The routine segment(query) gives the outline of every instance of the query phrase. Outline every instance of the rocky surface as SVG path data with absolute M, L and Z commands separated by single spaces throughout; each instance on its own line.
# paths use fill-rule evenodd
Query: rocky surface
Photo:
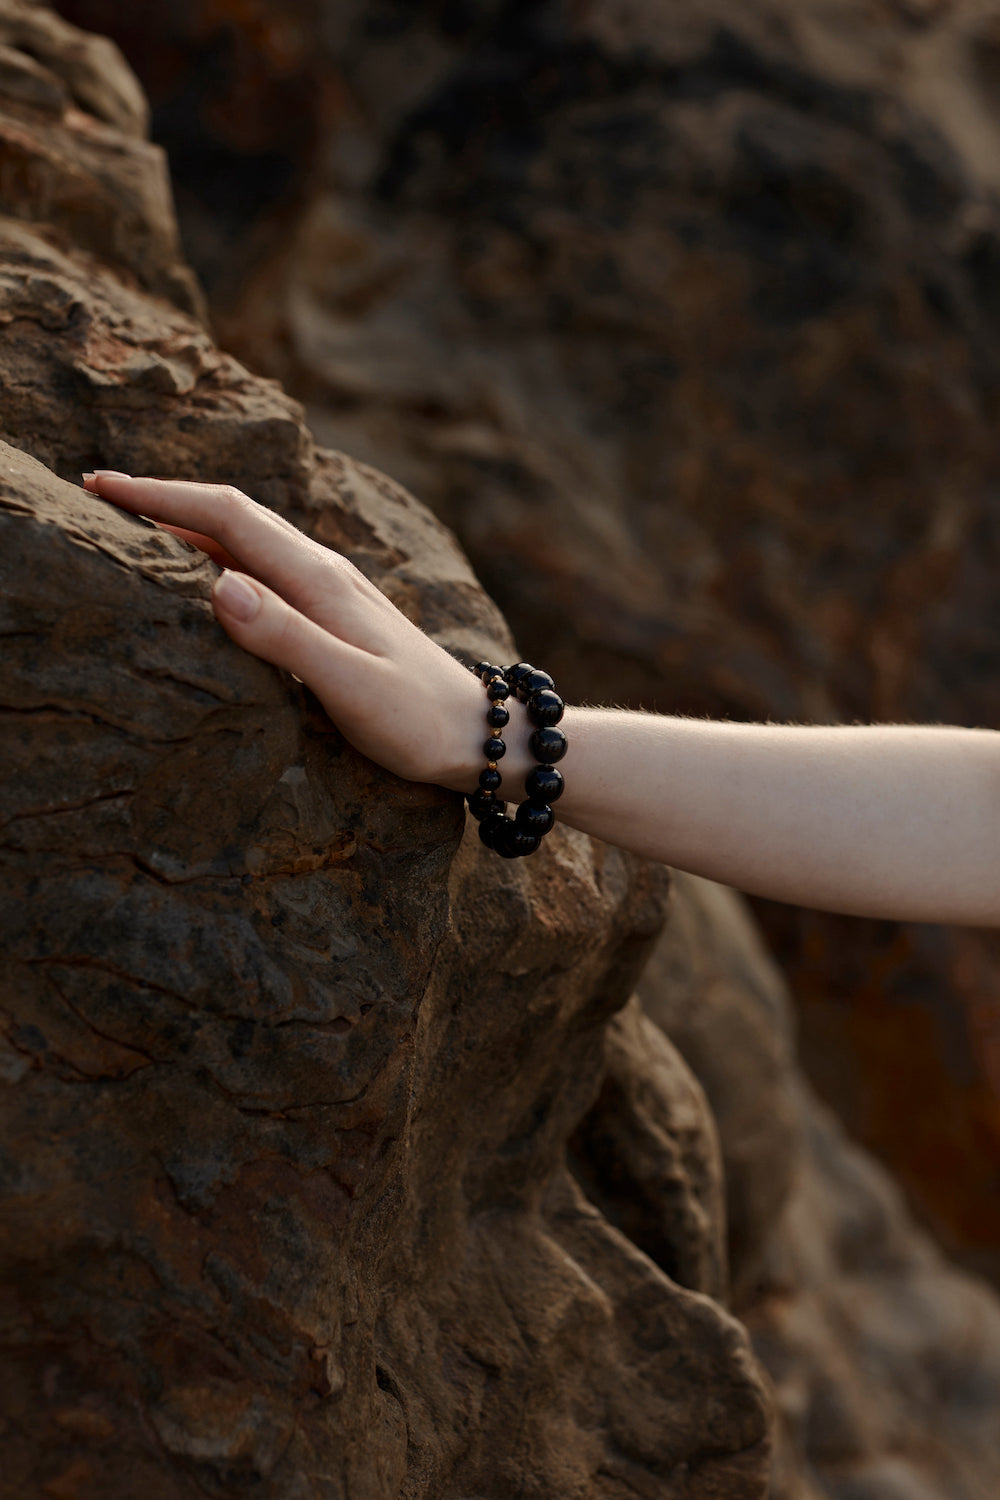
M 446 530 L 401 488 L 361 462 L 315 446 L 296 403 L 213 345 L 182 267 L 98 232 L 83 200 L 34 197 L 43 169 L 0 176 L 0 639 L 0 928 L 4 933 L 0 1068 L 0 1495 L 96 1500 L 260 1493 L 276 1500 L 549 1500 L 764 1500 L 989 1500 L 997 1489 L 1000 1317 L 994 1296 L 951 1270 L 914 1230 L 892 1189 L 807 1098 L 795 1073 L 785 994 L 734 897 L 683 879 L 653 965 L 645 964 L 666 912 L 666 874 L 562 829 L 533 861 L 491 862 L 465 829 L 460 799 L 390 779 L 346 747 L 301 685 L 241 653 L 215 625 L 207 599 L 214 568 L 181 542 L 84 494 L 74 482 L 91 465 L 232 481 L 347 554 L 444 645 L 470 658 L 514 650 L 506 626 Z M 41 8 L 0 0 L 0 25 L 36 27 L 27 43 L 7 31 L 5 75 L 29 78 L 0 104 L 0 129 L 18 138 L 19 161 L 75 155 L 85 113 L 105 119 L 131 86 L 124 65 L 106 50 L 108 102 L 83 96 L 74 71 L 91 46 Z M 139 195 L 125 123 L 107 191 Z M 646 1013 L 630 998 L 642 971 Z
M 230 1495 L 345 1497 L 754 1495 L 766 1487 L 769 1403 L 744 1330 L 720 1301 L 719 1169 L 674 1204 L 687 1286 L 670 1278 L 586 1199 L 566 1168 L 566 1144 L 601 1086 L 606 1023 L 627 999 L 664 914 L 666 874 L 563 830 L 523 867 L 486 859 L 456 797 L 390 779 L 347 748 L 300 685 L 238 651 L 217 628 L 207 601 L 213 567 L 180 541 L 85 494 L 72 482 L 88 464 L 231 479 L 349 554 L 440 641 L 470 657 L 514 650 L 503 622 L 443 527 L 383 475 L 313 445 L 295 403 L 218 351 L 191 312 L 156 294 L 152 270 L 77 229 L 67 201 L 7 200 L 0 230 L 4 397 L 0 476 L 3 929 L 0 1401 L 4 1496 L 91 1497 Z M 3 103 L 3 124 L 26 159 L 56 149 L 72 162 L 84 100 L 44 110 L 21 89 Z M 124 136 L 109 192 L 128 194 L 133 160 Z M 76 49 L 74 38 L 38 9 L 31 23 Z M 32 52 L 20 71 L 36 80 L 43 66 Z M 67 82 L 56 50 L 43 67 Z
M 1000 138 L 997 14 L 985 0 L 651 4 L 648 0 L 423 0 L 172 7 L 154 22 L 108 0 L 66 0 L 66 13 L 111 19 L 154 93 L 156 127 L 177 153 L 189 243 L 208 276 L 223 342 L 305 400 L 314 432 L 406 482 L 453 527 L 528 654 L 545 661 L 572 696 L 742 717 L 943 721 L 1000 727 L 1000 660 L 997 419 Z M 803 1057 L 822 1092 L 894 1168 L 940 1238 L 1000 1284 L 1000 952 L 996 938 L 854 922 L 759 907 L 803 1009 Z
M 1000 1491 L 1000 1447 L 995 1443 L 1000 1395 L 1000 1301 L 983 1283 L 950 1267 L 930 1239 L 915 1229 L 895 1184 L 846 1137 L 836 1119 L 818 1102 L 796 1069 L 789 991 L 736 894 L 693 877 L 678 874 L 670 923 L 638 987 L 648 1017 L 667 1033 L 704 1088 L 718 1132 L 726 1185 L 733 1302 L 773 1383 L 777 1422 L 770 1500 L 984 1500 Z

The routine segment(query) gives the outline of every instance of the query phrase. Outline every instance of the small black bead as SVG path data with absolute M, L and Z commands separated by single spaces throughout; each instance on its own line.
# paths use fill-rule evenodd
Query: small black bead
M 510 696 L 510 688 L 506 682 L 502 679 L 495 679 L 488 683 L 486 689 L 487 697 L 493 702 L 502 702 Z
M 536 693 L 546 690 L 553 690 L 555 685 L 550 675 L 538 669 L 533 669 L 528 673 L 523 675 L 518 683 L 517 692 L 518 698 L 523 702 Z
M 552 727 L 559 723 L 564 713 L 565 703 L 553 690 L 543 689 L 530 697 L 527 704 L 528 716 L 537 727 Z
M 510 718 L 509 711 L 500 704 L 492 704 L 488 710 L 486 716 L 488 724 L 492 727 L 499 728 L 505 727 L 508 723 Z
M 483 744 L 483 752 L 486 756 L 488 760 L 496 761 L 502 759 L 506 752 L 507 748 L 503 739 L 499 737 L 489 737 Z
M 562 775 L 553 765 L 538 765 L 527 774 L 525 788 L 529 801 L 537 805 L 549 804 L 557 800 L 562 794 L 565 784 Z
M 490 670 L 490 665 L 488 662 L 482 661 L 473 666 L 472 670 L 474 674 L 482 678 L 484 674 Z
M 501 773 L 497 770 L 491 769 L 487 767 L 479 774 L 479 786 L 482 791 L 493 793 L 499 789 L 502 781 Z
M 495 796 L 481 789 L 469 796 L 468 805 L 471 813 L 477 820 L 481 820 L 492 815 L 498 805 Z
M 530 747 L 537 760 L 543 764 L 550 765 L 562 759 L 568 749 L 568 742 L 566 736 L 559 728 L 546 727 L 535 730 L 530 739 Z
M 552 808 L 545 804 L 540 805 L 524 802 L 518 807 L 515 817 L 517 825 L 525 831 L 540 838 L 549 832 L 554 822 L 554 814 Z

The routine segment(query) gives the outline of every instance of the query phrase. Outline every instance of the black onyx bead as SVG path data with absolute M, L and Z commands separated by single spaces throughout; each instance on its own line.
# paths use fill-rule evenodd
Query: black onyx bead
M 480 821 L 478 831 L 481 842 L 489 849 L 494 849 L 494 836 L 497 829 L 504 827 L 504 820 L 488 817 Z
M 493 702 L 502 702 L 510 696 L 510 689 L 507 683 L 502 679 L 496 679 L 487 683 L 486 689 L 487 697 Z
M 481 678 L 490 670 L 490 663 L 483 661 L 476 664 L 472 669 L 473 673 Z
M 517 825 L 525 831 L 541 838 L 550 831 L 554 822 L 554 814 L 551 807 L 547 805 L 537 805 L 530 802 L 524 802 L 519 806 L 515 815 Z
M 532 735 L 529 743 L 532 752 L 538 761 L 546 765 L 550 765 L 562 759 L 568 748 L 567 738 L 560 729 L 552 727 L 538 728 Z
M 565 785 L 562 775 L 553 765 L 538 765 L 527 774 L 525 788 L 529 801 L 538 805 L 550 804 L 561 796 Z
M 517 687 L 518 698 L 523 702 L 533 695 L 542 691 L 554 689 L 554 681 L 549 674 L 533 668 L 529 673 L 524 674 L 519 681 Z
M 500 787 L 502 779 L 501 774 L 498 770 L 487 767 L 479 775 L 479 786 L 482 791 L 492 793 L 496 792 Z
M 487 721 L 491 727 L 502 728 L 508 724 L 510 716 L 508 710 L 500 704 L 492 704 L 488 710 L 486 715 Z
M 506 753 L 507 748 L 503 739 L 498 737 L 490 737 L 483 744 L 483 752 L 486 756 L 488 760 L 500 760 Z
M 473 816 L 480 821 L 493 813 L 499 804 L 493 795 L 481 789 L 468 797 L 468 806 Z
M 525 662 L 519 662 L 506 670 L 504 675 L 512 687 L 516 687 L 524 675 L 534 670 L 532 666 Z
M 564 701 L 552 690 L 544 689 L 531 696 L 527 703 L 528 716 L 537 727 L 552 727 L 559 723 L 564 713 Z
M 518 827 L 513 821 L 506 820 L 497 826 L 493 836 L 492 848 L 505 859 L 512 859 L 533 853 L 539 847 L 540 839 Z
M 510 823 L 511 831 L 508 840 L 518 856 L 524 856 L 532 854 L 540 847 L 541 837 L 519 826 L 515 823 Z
M 498 854 L 505 858 L 510 859 L 517 857 L 510 840 L 510 836 L 515 826 L 511 820 L 506 819 L 490 821 L 491 835 L 490 847 Z

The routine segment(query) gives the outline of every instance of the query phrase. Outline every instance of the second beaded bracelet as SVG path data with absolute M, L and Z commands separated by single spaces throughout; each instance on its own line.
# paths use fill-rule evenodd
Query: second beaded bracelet
M 478 822 L 481 842 L 505 858 L 516 858 L 534 853 L 555 822 L 552 805 L 562 794 L 565 782 L 555 763 L 563 758 L 568 747 L 565 733 L 557 727 L 566 707 L 556 691 L 552 677 L 523 661 L 507 669 L 482 661 L 471 669 L 483 681 L 489 702 L 486 717 L 490 733 L 483 747 L 488 763 L 479 778 L 479 789 L 468 798 L 468 806 Z M 520 804 L 513 819 L 507 816 L 506 805 L 497 795 L 503 782 L 498 763 L 507 751 L 502 735 L 510 716 L 505 704 L 513 693 L 524 706 L 534 727 L 529 744 L 537 763 L 525 779 L 526 800 Z

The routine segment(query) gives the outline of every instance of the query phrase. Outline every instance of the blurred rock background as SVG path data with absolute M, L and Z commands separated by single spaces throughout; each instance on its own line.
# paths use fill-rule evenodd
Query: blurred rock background
M 940 721 L 1000 727 L 1000 463 L 996 438 L 1000 317 L 1000 7 L 988 0 L 697 0 L 186 0 L 140 11 L 117 0 L 63 0 L 62 14 L 117 38 L 151 97 L 153 133 L 170 155 L 185 246 L 206 290 L 221 342 L 304 400 L 314 432 L 406 482 L 455 530 L 528 656 L 546 660 L 573 697 L 740 718 Z M 806 1070 L 852 1131 L 894 1169 L 921 1217 L 963 1262 L 1000 1281 L 1000 947 L 993 935 L 849 921 L 756 902 L 758 916 L 796 994 Z
M 231 479 L 349 554 L 443 641 L 474 653 L 506 631 L 440 527 L 380 474 L 314 445 L 295 403 L 211 344 L 201 292 L 180 257 L 162 159 L 145 144 L 146 102 L 113 48 L 60 27 L 45 6 L 0 0 L 4 480 L 0 504 L 16 581 L 3 688 L 14 724 L 3 814 L 16 963 L 4 975 L 4 1349 L 0 1412 L 10 1495 L 226 1494 L 250 1483 L 278 1497 L 673 1496 L 687 1500 L 992 1500 L 999 1483 L 1000 1309 L 919 1232 L 893 1182 L 852 1144 L 797 1071 L 788 987 L 737 896 L 683 876 L 638 998 L 623 1005 L 664 912 L 659 877 L 571 836 L 512 885 L 459 847 L 453 807 L 400 794 L 341 748 L 295 687 L 263 669 L 220 661 L 189 553 L 81 503 L 65 482 L 94 462 Z M 527 652 L 552 663 L 574 696 L 740 716 L 937 718 L 995 724 L 992 287 L 996 240 L 989 77 L 992 6 L 578 4 L 179 4 L 140 11 L 94 0 L 62 14 L 119 40 L 149 91 L 153 133 L 168 149 L 185 242 L 221 343 L 302 399 L 313 433 L 414 486 L 458 534 Z M 996 953 L 992 938 L 759 909 L 799 1002 L 803 1050 L 821 1089 L 892 1164 L 927 1223 L 970 1264 L 996 1274 Z M 100 925 L 121 862 L 150 931 L 190 930 L 203 881 L 233 879 L 207 902 L 298 986 L 320 933 L 337 932 L 349 985 L 316 972 L 308 1023 L 347 1005 L 327 1036 L 283 1031 L 277 1058 L 247 1048 L 283 1024 L 249 992 L 239 946 L 204 967 L 157 948 L 153 994 L 195 984 L 196 1047 L 144 985 L 125 932 Z M 93 812 L 66 806 L 64 723 L 15 717 L 28 690 L 97 719 L 119 692 L 148 715 L 154 745 L 118 755 L 119 723 L 74 740 L 74 773 L 139 780 Z M 180 710 L 196 763 L 212 755 L 218 712 L 256 777 L 254 798 L 187 810 L 193 768 L 154 747 Z M 379 1088 L 299 1129 L 291 1100 L 373 1068 Z M 371 919 L 371 889 L 408 914 L 415 859 L 429 875 L 411 952 Z M 110 979 L 51 950 L 77 901 L 75 940 L 116 961 Z M 87 615 L 107 587 L 136 614 L 136 636 Z M 55 592 L 38 588 L 53 544 L 74 567 Z M 368 885 L 357 883 L 352 825 L 362 826 Z M 764 1371 L 773 1404 L 774 1459 L 768 1479 Z M 228 862 L 249 847 L 248 886 Z

